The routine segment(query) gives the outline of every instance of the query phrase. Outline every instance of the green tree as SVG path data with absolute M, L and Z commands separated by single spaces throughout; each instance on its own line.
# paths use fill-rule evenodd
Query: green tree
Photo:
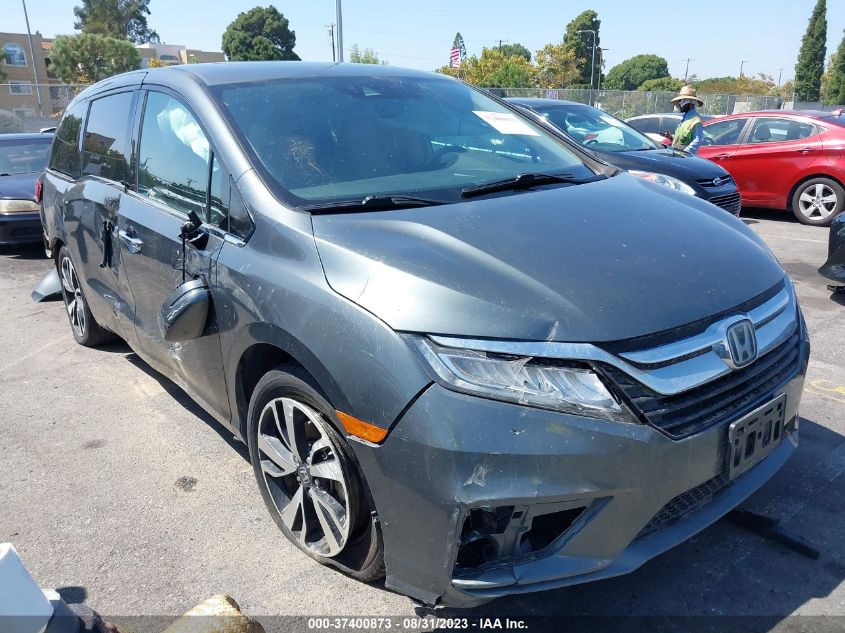
M 107 77 L 139 68 L 141 61 L 139 53 L 128 40 L 108 37 L 103 35 L 83 33 L 75 36 L 59 36 L 55 39 L 51 53 L 51 70 L 65 83 L 88 83 L 98 81 Z
M 362 51 L 359 48 L 356 42 L 351 48 L 349 60 L 351 63 L 374 64 L 388 64 L 387 60 L 380 60 L 376 52 L 372 48 L 367 48 Z
M 662 78 L 650 79 L 645 81 L 636 89 L 641 91 L 662 92 L 678 92 L 684 84 L 683 80 L 669 77 L 660 77 Z
M 519 43 L 507 43 L 509 44 L 504 44 L 498 47 L 498 49 L 505 57 L 516 56 L 524 57 L 526 61 L 531 62 L 532 58 L 531 52 L 523 45 Z
M 665 58 L 651 54 L 641 54 L 628 59 L 613 67 L 608 71 L 603 88 L 619 90 L 636 90 L 645 80 L 669 78 L 668 64 Z
M 465 45 L 464 40 L 460 32 L 457 32 L 452 45 L 453 48 L 458 48 L 460 53 L 460 57 L 462 60 L 466 58 L 467 54 Z M 450 59 L 450 65 L 451 63 L 451 57 Z
M 536 78 L 537 86 L 541 88 L 564 88 L 580 80 L 580 69 L 574 51 L 563 44 L 548 44 L 542 49 L 538 50 L 535 54 L 537 73 Z
M 4 69 L 0 68 L 0 83 L 4 82 L 6 78 L 7 75 L 6 74 L 3 70 Z
M 761 74 L 756 78 L 745 76 L 741 78 L 731 77 L 709 78 L 695 82 L 696 90 L 702 94 L 727 94 L 750 95 L 778 95 L 778 90 L 772 78 L 766 74 Z
M 598 48 L 601 44 L 599 32 L 601 22 L 596 12 L 592 10 L 586 10 L 580 14 L 567 25 L 563 39 L 563 43 L 566 48 L 573 51 L 575 59 L 578 60 L 580 75 L 579 83 L 589 87 L 590 83 L 593 55 L 593 46 L 596 46 L 596 71 L 593 75 L 593 88 L 597 87 L 600 71 L 598 56 Z M 591 30 L 595 32 L 595 42 L 593 42 L 593 35 L 588 32 L 577 32 Z
M 827 24 L 826 15 L 826 0 L 818 0 L 809 20 L 807 29 L 803 37 L 795 69 L 795 95 L 797 101 L 818 101 L 820 96 L 821 79 L 824 72 L 824 65 L 826 54 Z
M 227 28 L 222 37 L 222 49 L 229 61 L 297 60 L 301 58 L 293 51 L 296 41 L 295 32 L 289 28 L 289 21 L 273 5 L 266 7 L 256 7 L 246 12 L 242 12 Z
M 825 89 L 823 95 L 824 103 L 832 105 L 845 105 L 845 37 L 843 37 L 836 52 L 831 57 L 827 73 L 827 80 L 824 87 Z
M 460 76 L 467 82 L 477 86 L 501 88 L 527 88 L 535 86 L 536 68 L 521 56 L 505 56 L 495 48 L 484 48 L 480 57 L 471 56 L 462 65 Z M 446 74 L 454 74 L 450 72 Z
M 149 4 L 150 0 L 82 0 L 82 5 L 74 7 L 74 14 L 76 18 L 74 28 L 88 34 L 99 34 L 114 38 L 125 38 L 134 43 L 159 42 L 159 35 L 147 25 L 147 17 L 150 13 Z

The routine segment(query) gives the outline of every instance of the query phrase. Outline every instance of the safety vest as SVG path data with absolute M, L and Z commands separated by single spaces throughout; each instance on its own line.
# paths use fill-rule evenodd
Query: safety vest
M 674 148 L 683 150 L 692 143 L 695 134 L 693 134 L 695 127 L 702 124 L 702 120 L 697 113 L 694 116 L 681 122 L 674 135 L 672 146 Z

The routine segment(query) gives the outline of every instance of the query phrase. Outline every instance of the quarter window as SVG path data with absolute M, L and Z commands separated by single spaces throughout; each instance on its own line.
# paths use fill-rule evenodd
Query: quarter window
M 80 176 L 80 164 L 79 141 L 82 124 L 82 120 L 85 109 L 85 102 L 76 102 L 67 109 L 59 125 L 54 141 L 49 164 L 50 168 L 75 178 Z
M 709 124 L 704 127 L 704 145 L 733 145 L 738 143 L 742 132 L 747 122 L 747 118 L 724 120 Z
M 83 174 L 98 176 L 119 182 L 126 182 L 128 172 L 129 140 L 129 122 L 132 111 L 133 92 L 122 92 L 95 100 L 91 104 L 83 142 Z
M 659 121 L 659 117 L 653 117 L 644 117 L 632 120 L 628 122 L 630 126 L 644 134 L 649 133 L 659 133 L 658 127 Z
M 220 191 L 223 180 L 219 175 L 219 165 L 216 173 L 210 169 L 211 154 L 209 142 L 197 121 L 188 108 L 175 98 L 163 93 L 150 91 L 148 95 L 144 112 L 139 152 L 138 190 L 142 195 L 162 203 L 180 212 L 187 214 L 193 211 L 205 222 L 219 224 L 222 208 Z M 209 176 L 215 189 L 211 196 L 213 203 L 209 204 Z
M 27 64 L 26 57 L 23 48 L 17 44 L 9 43 L 3 46 L 5 64 L 15 66 L 26 66 Z
M 760 118 L 755 121 L 748 143 L 753 144 L 779 142 L 785 142 L 803 139 L 816 134 L 815 128 L 812 124 L 788 119 L 768 118 Z

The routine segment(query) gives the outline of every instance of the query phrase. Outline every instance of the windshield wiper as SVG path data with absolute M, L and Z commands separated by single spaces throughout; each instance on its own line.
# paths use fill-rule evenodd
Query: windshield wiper
M 444 201 L 404 195 L 391 195 L 377 196 L 371 195 L 361 199 L 341 200 L 300 207 L 298 209 L 316 214 L 395 209 L 441 205 L 448 203 Z
M 559 183 L 574 184 L 581 184 L 605 178 L 602 174 L 586 178 L 579 178 L 571 174 L 522 173 L 505 180 L 464 188 L 461 192 L 462 197 L 466 198 L 502 191 L 525 189 L 542 185 Z

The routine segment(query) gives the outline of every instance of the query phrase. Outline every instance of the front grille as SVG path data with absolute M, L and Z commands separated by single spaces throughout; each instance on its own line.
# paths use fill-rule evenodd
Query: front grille
M 640 532 L 637 538 L 642 538 L 658 531 L 702 507 L 713 500 L 715 496 L 725 488 L 729 483 L 726 477 L 721 474 L 677 496 L 668 502 L 649 522 Z
M 695 180 L 698 184 L 705 188 L 723 187 L 729 184 L 734 182 L 733 178 L 729 175 L 719 177 L 719 183 L 718 185 L 714 183 L 714 178 L 701 179 Z
M 724 209 L 725 210 L 735 215 L 739 213 L 741 208 L 741 196 L 739 192 L 735 192 L 733 193 L 716 196 L 708 199 L 709 202 Z
M 720 423 L 737 419 L 757 406 L 798 372 L 800 363 L 800 331 L 797 326 L 789 338 L 745 368 L 737 370 L 699 386 L 674 395 L 662 395 L 651 390 L 615 367 L 603 366 L 608 375 L 630 400 L 636 410 L 644 416 L 650 424 L 660 429 L 670 436 L 677 439 L 688 436 Z

